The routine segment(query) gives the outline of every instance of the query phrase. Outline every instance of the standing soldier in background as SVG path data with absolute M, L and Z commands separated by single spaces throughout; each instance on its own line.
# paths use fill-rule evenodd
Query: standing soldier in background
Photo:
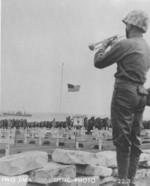
M 126 38 L 113 44 L 109 40 L 105 40 L 102 44 L 101 48 L 95 55 L 94 63 L 95 67 L 101 69 L 109 66 L 117 62 L 117 71 L 115 75 L 115 82 L 114 89 L 111 106 L 111 118 L 113 130 L 113 143 L 116 148 L 117 159 L 118 173 L 118 178 L 114 186 L 135 186 L 135 177 L 141 152 L 140 135 L 140 127 L 142 120 L 147 98 L 147 91 L 143 86 L 146 80 L 146 74 L 150 66 L 150 48 L 146 42 L 143 38 L 143 33 L 147 32 L 148 24 L 148 18 L 147 14 L 142 11 L 131 11 L 123 20 L 126 26 Z M 106 48 L 112 44 L 110 51 L 105 52 Z

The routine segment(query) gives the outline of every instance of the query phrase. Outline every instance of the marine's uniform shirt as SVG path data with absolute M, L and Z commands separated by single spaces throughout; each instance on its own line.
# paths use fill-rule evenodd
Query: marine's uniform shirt
M 135 34 L 130 38 L 121 40 L 114 44 L 108 52 L 105 52 L 101 53 L 102 50 L 97 52 L 95 55 L 94 62 L 94 66 L 101 69 L 109 66 L 115 63 L 117 63 L 117 71 L 114 76 L 119 79 L 131 82 L 136 83 L 144 84 L 146 80 L 147 76 L 147 72 L 150 67 L 150 48 L 146 41 L 143 39 L 142 34 Z

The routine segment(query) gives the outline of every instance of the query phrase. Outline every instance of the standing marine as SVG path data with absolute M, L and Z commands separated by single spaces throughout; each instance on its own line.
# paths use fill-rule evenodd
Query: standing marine
M 118 177 L 116 182 L 113 186 L 135 186 L 135 177 L 138 166 L 139 159 L 141 152 L 140 127 L 142 123 L 143 113 L 145 108 L 147 97 L 148 91 L 144 88 L 144 84 L 146 81 L 146 75 L 150 67 L 150 48 L 149 46 L 143 37 L 143 34 L 147 32 L 149 20 L 148 16 L 145 12 L 136 10 L 131 12 L 122 20 L 125 24 L 126 28 L 126 38 L 119 41 L 112 45 L 109 51 L 106 51 L 106 48 L 111 45 L 110 41 L 106 40 L 102 43 L 102 47 L 95 55 L 94 62 L 94 66 L 101 69 L 109 66 L 115 63 L 117 64 L 117 71 L 114 76 L 115 76 L 115 82 L 111 105 L 111 117 L 113 133 L 113 143 L 116 148 L 116 153 L 118 172 Z

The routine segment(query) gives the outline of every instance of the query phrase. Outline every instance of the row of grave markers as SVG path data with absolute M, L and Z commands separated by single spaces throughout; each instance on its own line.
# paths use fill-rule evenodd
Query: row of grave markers
M 46 128 L 40 129 L 42 128 L 37 128 L 33 129 L 22 129 L 18 130 L 14 129 L 0 129 L 0 138 L 6 138 L 9 134 L 10 138 L 15 138 L 16 133 L 19 132 L 20 135 L 23 135 L 24 138 L 29 138 L 27 137 L 36 138 L 45 138 L 48 134 L 53 138 L 67 138 L 68 140 L 69 136 L 71 139 L 75 139 L 75 136 L 80 137 L 86 138 L 86 130 L 83 128 L 82 128 L 79 130 L 75 129 L 75 128 L 71 130 L 61 129 L 52 128 L 51 130 L 47 130 Z M 107 138 L 107 137 L 111 136 L 112 131 L 111 130 L 109 131 L 103 130 L 99 130 L 96 128 L 95 128 L 90 132 L 92 132 L 92 136 L 96 138 L 97 139 L 99 139 L 99 137 Z
M 4 129 L 0 129 L 0 145 L 4 147 L 5 151 L 5 155 L 9 155 L 10 148 L 10 144 L 14 144 L 15 142 L 15 130 L 11 130 L 7 129 L 3 130 Z
M 42 139 L 43 139 L 49 134 L 54 138 L 56 139 L 56 147 L 60 146 L 59 145 L 60 138 L 64 138 L 65 136 L 68 140 L 70 136 L 70 138 L 75 140 L 75 145 L 77 150 L 79 147 L 79 137 L 83 139 L 86 139 L 86 130 L 83 128 L 82 127 L 79 131 L 75 128 L 71 129 L 73 130 L 59 129 L 53 128 L 50 130 L 48 130 L 45 128 L 40 129 L 42 128 L 25 129 L 21 128 L 20 130 L 16 130 L 15 128 L 11 129 L 1 129 L 0 127 L 0 144 L 4 146 L 5 146 L 5 155 L 9 155 L 10 145 L 11 144 L 15 144 L 16 137 L 16 133 L 19 132 L 22 136 L 23 134 L 24 143 L 27 144 L 27 140 L 29 137 L 34 138 L 39 138 L 39 145 L 42 145 Z M 93 128 L 92 133 L 93 137 L 98 141 L 99 150 L 101 150 L 102 146 L 102 142 L 104 135 L 102 134 L 104 134 L 102 130 L 98 130 L 97 128 Z

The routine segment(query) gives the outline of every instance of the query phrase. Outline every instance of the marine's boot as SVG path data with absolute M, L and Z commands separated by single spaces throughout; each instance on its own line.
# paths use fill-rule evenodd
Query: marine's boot
M 118 177 L 116 183 L 113 184 L 113 186 L 129 186 L 129 181 L 127 177 L 128 176 L 128 172 L 130 157 L 128 152 L 120 151 L 121 150 L 117 148 L 116 154 L 117 156 L 117 163 L 118 173 Z
M 129 186 L 136 186 L 135 182 L 135 178 L 138 167 L 138 165 L 140 157 L 139 156 L 135 156 L 131 154 L 130 161 L 130 163 L 128 173 L 128 178 L 130 181 L 130 182 Z

